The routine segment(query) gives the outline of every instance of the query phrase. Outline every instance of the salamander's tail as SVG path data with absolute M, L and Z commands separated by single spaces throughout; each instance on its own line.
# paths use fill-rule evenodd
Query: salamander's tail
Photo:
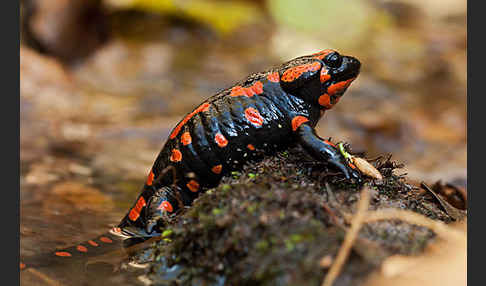
M 146 238 L 134 236 L 130 233 L 118 228 L 114 228 L 109 231 L 95 238 L 64 249 L 58 249 L 47 253 L 43 253 L 29 257 L 21 258 L 20 263 L 20 271 L 33 267 L 40 267 L 53 266 L 63 264 L 70 264 L 80 262 L 85 263 L 89 263 L 90 260 L 96 260 L 97 258 L 112 254 L 124 256 L 126 247 L 145 240 Z

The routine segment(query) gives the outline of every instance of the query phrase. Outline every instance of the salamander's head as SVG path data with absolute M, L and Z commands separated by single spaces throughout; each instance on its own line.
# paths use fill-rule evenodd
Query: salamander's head
M 330 109 L 336 104 L 349 86 L 357 77 L 360 71 L 361 62 L 353 57 L 340 55 L 337 51 L 328 49 L 311 55 L 297 58 L 288 62 L 281 67 L 279 72 L 280 76 L 280 83 L 283 89 L 292 94 L 300 97 L 313 104 L 318 104 L 321 109 Z

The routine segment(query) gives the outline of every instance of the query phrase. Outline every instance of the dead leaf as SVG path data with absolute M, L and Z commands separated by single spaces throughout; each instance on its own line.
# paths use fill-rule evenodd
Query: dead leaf
M 421 186 L 421 187 L 428 191 L 437 199 L 448 215 L 454 219 L 455 220 L 460 220 L 464 219 L 467 215 L 467 211 L 461 210 L 456 208 L 449 203 L 439 195 L 437 194 L 429 187 L 423 182 L 422 181 Z

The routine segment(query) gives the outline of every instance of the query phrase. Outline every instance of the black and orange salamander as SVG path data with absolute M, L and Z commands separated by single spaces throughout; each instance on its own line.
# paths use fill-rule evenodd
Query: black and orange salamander
M 88 253 L 100 253 L 97 249 L 128 237 L 150 237 L 160 235 L 169 222 L 184 208 L 191 206 L 192 202 L 205 190 L 217 186 L 223 176 L 241 168 L 243 164 L 260 160 L 267 155 L 286 149 L 298 143 L 317 160 L 324 161 L 342 172 L 346 178 L 361 182 L 361 175 L 354 166 L 347 161 L 333 143 L 319 137 L 314 128 L 326 110 L 331 109 L 340 99 L 346 90 L 357 77 L 360 70 L 360 62 L 354 57 L 341 55 L 335 50 L 327 49 L 311 55 L 299 57 L 264 72 L 252 74 L 242 81 L 210 97 L 182 119 L 171 132 L 167 141 L 157 157 L 139 196 L 117 227 L 97 238 L 63 250 L 55 251 L 52 256 L 59 258 L 82 256 Z M 30 265 L 21 263 L 21 269 Z

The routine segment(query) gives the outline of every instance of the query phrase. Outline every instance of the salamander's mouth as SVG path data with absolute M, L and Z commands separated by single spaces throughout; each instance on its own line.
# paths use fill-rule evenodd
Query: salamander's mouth
M 361 63 L 356 58 L 348 56 L 340 56 L 337 52 L 333 52 L 323 58 L 323 62 L 325 65 L 321 71 L 320 77 L 321 85 L 321 91 L 318 100 L 320 106 L 326 109 L 330 109 L 338 102 L 352 82 L 356 79 L 360 71 Z

